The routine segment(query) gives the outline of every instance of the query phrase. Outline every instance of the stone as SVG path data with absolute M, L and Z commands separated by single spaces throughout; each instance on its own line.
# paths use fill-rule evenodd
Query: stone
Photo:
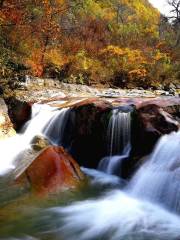
M 179 124 L 173 116 L 164 110 L 160 106 L 153 104 L 148 104 L 144 106 L 137 109 L 136 116 L 133 120 L 133 138 L 132 136 L 133 142 L 132 140 L 133 147 L 135 151 L 139 156 L 143 156 L 148 154 L 151 152 L 155 145 L 157 141 L 162 135 L 171 133 L 171 132 L 180 130 L 179 129 Z
M 68 137 L 67 141 L 65 138 L 65 146 L 69 146 L 70 152 L 80 165 L 86 167 L 92 168 L 96 168 L 99 162 L 106 154 L 106 144 L 107 126 L 109 119 L 109 115 L 113 106 L 107 101 L 96 98 L 92 99 L 89 99 L 79 103 L 72 108 L 67 126 L 65 130 Z
M 8 113 L 11 120 L 13 124 L 15 129 L 18 131 L 20 130 L 25 123 L 29 120 L 30 120 L 31 116 L 31 105 L 33 104 L 23 101 L 21 101 L 13 97 L 6 99 L 6 103 L 8 107 Z
M 50 141 L 46 138 L 43 136 L 36 136 L 32 139 L 31 143 L 31 147 L 36 151 L 40 151 L 45 148 L 49 146 L 50 145 L 51 145 Z
M 79 165 L 76 162 L 62 147 L 54 146 L 49 146 L 40 153 L 24 171 L 16 180 L 16 183 L 28 183 L 30 186 L 32 191 L 36 194 L 45 195 L 51 193 L 55 193 L 64 190 L 77 187 L 84 178 L 84 176 L 80 169 Z
M 8 112 L 7 107 L 3 99 L 0 99 L 0 140 L 2 140 L 15 135 L 16 133 L 16 132 L 13 127 L 13 125 L 8 115 Z

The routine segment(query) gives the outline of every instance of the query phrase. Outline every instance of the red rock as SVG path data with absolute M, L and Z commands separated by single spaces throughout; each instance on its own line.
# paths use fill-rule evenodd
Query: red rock
M 134 119 L 133 124 L 133 132 L 132 143 L 133 147 L 137 153 L 138 155 L 143 156 L 148 154 L 151 152 L 159 138 L 163 135 L 174 131 L 178 131 L 179 127 L 179 124 L 173 116 L 166 112 L 160 107 L 154 104 L 150 104 L 142 107 L 137 110 L 136 118 Z
M 40 153 L 40 154 L 17 180 L 18 181 L 22 180 L 26 175 L 26 178 L 30 184 L 33 192 L 41 194 L 45 194 L 59 191 L 64 189 L 76 187 L 84 177 L 81 171 L 79 166 L 73 158 L 61 147 L 50 146 Z

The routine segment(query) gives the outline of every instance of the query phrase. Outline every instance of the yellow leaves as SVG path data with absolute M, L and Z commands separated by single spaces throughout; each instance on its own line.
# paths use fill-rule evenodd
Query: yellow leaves
M 160 51 L 156 51 L 154 58 L 154 60 L 158 61 L 164 59 L 166 59 L 168 57 L 166 53 L 161 53 Z
M 30 67 L 34 75 L 38 76 L 42 76 L 41 75 L 43 71 L 43 67 L 41 63 L 41 57 L 42 55 L 40 50 L 34 49 L 33 49 L 31 53 L 31 56 L 29 56 L 25 63 Z
M 104 54 L 105 53 L 106 54 L 107 53 L 120 56 L 124 55 L 126 53 L 122 50 L 124 49 L 122 49 L 117 46 L 109 45 L 108 47 L 100 51 L 100 54 Z
M 140 78 L 148 76 L 147 75 L 147 70 L 143 68 L 144 69 L 136 69 L 129 71 L 129 76 L 132 78 Z
M 107 57 L 114 56 L 121 59 L 122 61 L 123 57 L 125 61 L 128 62 L 129 66 L 131 64 L 145 64 L 147 61 L 146 57 L 144 56 L 142 51 L 137 49 L 136 50 L 128 48 L 121 48 L 117 46 L 109 45 L 108 47 L 100 51 L 100 54 L 103 55 L 107 55 Z
M 47 51 L 45 55 L 45 62 L 54 64 L 54 65 L 62 67 L 60 66 L 62 66 L 67 63 L 68 63 L 69 60 L 67 56 L 62 53 L 59 49 L 51 49 Z
M 154 60 L 158 61 L 164 57 L 164 54 L 160 53 L 162 52 L 157 51 L 156 55 L 154 56 Z
M 102 9 L 99 3 L 92 0 L 86 0 L 84 3 L 85 7 L 89 14 L 97 16 L 100 16 L 102 13 Z
M 111 10 L 113 9 L 106 9 L 108 10 L 104 11 L 104 19 L 107 19 L 105 20 L 111 21 L 116 17 L 116 13 Z
M 49 49 L 49 48 L 45 51 L 47 52 L 42 52 L 42 49 L 38 48 L 40 49 L 33 49 L 31 53 L 31 56 L 28 57 L 26 61 L 26 65 L 28 65 L 32 70 L 33 74 L 37 76 L 41 76 L 43 73 L 44 69 L 47 65 L 51 64 L 58 67 L 62 67 L 63 66 L 69 62 L 69 57 L 64 54 L 59 48 Z
M 160 17 L 160 13 L 149 4 L 145 4 L 145 2 L 144 1 L 134 0 L 132 2 L 132 6 L 133 6 L 136 12 L 137 16 L 139 16 L 140 20 L 145 23 L 153 24 L 157 24 L 157 21 L 158 23 Z
M 81 51 L 79 51 L 75 56 L 73 59 L 74 64 L 75 64 L 77 69 L 88 70 L 93 64 L 93 60 L 87 56 L 86 52 L 83 50 Z
M 112 77 L 111 71 L 98 59 L 94 57 L 88 55 L 85 51 L 86 50 L 80 50 L 76 55 L 71 57 L 71 67 L 70 72 L 79 79 L 80 78 L 80 74 L 82 74 L 89 77 L 88 78 L 89 80 L 97 82 L 101 81 L 105 81 L 105 79 Z
M 121 48 L 117 46 L 115 46 L 111 45 L 101 51 L 100 56 L 102 57 L 104 64 L 108 69 L 109 67 L 109 72 L 115 73 L 122 72 L 126 72 L 130 80 L 131 79 L 145 79 L 148 74 L 148 70 L 146 68 L 149 63 L 149 59 L 147 58 L 146 53 L 141 50 L 137 49 L 125 48 Z
M 97 17 L 104 20 L 111 21 L 116 17 L 116 10 L 112 8 L 112 4 L 111 1 L 107 1 L 103 0 L 102 1 L 90 0 L 84 0 L 83 3 L 83 7 L 81 13 L 83 16 L 84 14 L 86 15 L 97 18 Z
M 136 64 L 142 64 L 146 63 L 146 59 L 143 55 L 143 52 L 140 50 L 135 50 L 127 49 L 127 55 L 129 62 L 129 63 Z
M 166 65 L 166 64 L 170 64 L 171 63 L 171 59 L 169 55 L 167 53 L 163 53 L 158 50 L 156 50 L 154 54 L 153 59 L 154 64 L 157 62 L 159 62 Z
M 67 2 L 64 0 L 56 0 L 56 3 L 60 5 L 63 5 Z

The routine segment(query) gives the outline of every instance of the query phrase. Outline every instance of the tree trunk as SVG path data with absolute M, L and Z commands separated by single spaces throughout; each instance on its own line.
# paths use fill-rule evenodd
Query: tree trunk
M 42 51 L 41 60 L 40 61 L 40 65 L 42 66 L 42 70 L 41 77 L 44 73 L 44 62 L 45 54 L 47 50 L 47 47 L 49 43 L 49 38 L 47 35 L 45 38 L 44 45 Z
M 0 0 L 0 8 L 2 8 L 5 1 L 6 0 Z

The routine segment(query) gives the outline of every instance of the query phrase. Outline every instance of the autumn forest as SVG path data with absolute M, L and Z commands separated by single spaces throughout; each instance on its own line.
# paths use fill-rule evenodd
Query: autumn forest
M 106 86 L 127 88 L 140 87 L 147 88 L 152 87 L 156 88 L 160 85 L 166 86 L 171 83 L 178 84 L 180 80 L 180 2 L 176 0 L 169 1 L 175 14 L 170 18 L 165 17 L 146 0 L 45 0 L 41 1 L 37 0 L 0 0 L 0 71 L 1 79 L 11 80 L 20 79 L 25 75 L 29 75 L 39 77 L 54 78 L 60 81 L 91 85 L 96 85 L 100 84 Z

